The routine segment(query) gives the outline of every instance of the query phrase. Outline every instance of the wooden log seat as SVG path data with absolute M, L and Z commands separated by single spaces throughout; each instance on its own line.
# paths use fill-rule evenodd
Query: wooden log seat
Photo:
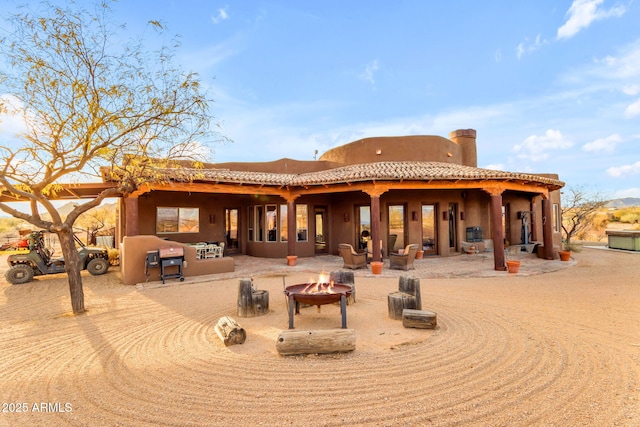
M 354 271 L 344 271 L 341 270 L 337 271 L 332 271 L 330 274 L 330 281 L 333 281 L 334 283 L 345 284 L 350 285 L 352 289 L 352 293 L 347 297 L 347 305 L 355 304 L 356 298 L 356 291 L 354 275 Z
M 307 330 L 303 331 L 287 330 L 283 330 L 279 335 L 276 344 L 276 348 L 279 354 L 284 355 L 321 354 L 347 352 L 355 350 L 356 344 L 356 337 L 355 330 L 351 329 L 330 329 L 328 330 Z
M 252 279 L 241 279 L 239 285 L 237 303 L 237 315 L 241 317 L 253 317 L 265 315 L 269 312 L 269 292 L 265 290 L 258 290 L 254 289 Z
M 235 344 L 243 344 L 246 339 L 246 332 L 234 319 L 228 316 L 222 316 L 214 327 L 215 332 L 223 343 L 227 346 Z
M 402 312 L 402 318 L 403 326 L 407 328 L 435 329 L 437 325 L 437 314 L 431 311 L 410 309 L 404 309 Z
M 399 287 L 398 291 L 388 294 L 388 314 L 391 319 L 398 320 L 402 319 L 402 313 L 404 309 L 410 309 L 421 310 L 422 306 L 420 286 L 420 279 L 415 277 L 401 276 L 399 279 Z

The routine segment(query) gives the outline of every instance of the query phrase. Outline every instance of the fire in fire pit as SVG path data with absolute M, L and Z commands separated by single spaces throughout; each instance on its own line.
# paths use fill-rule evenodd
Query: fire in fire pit
M 299 314 L 299 304 L 317 305 L 319 311 L 321 305 L 334 303 L 339 301 L 341 302 L 342 324 L 342 328 L 346 328 L 346 299 L 352 292 L 352 288 L 350 285 L 328 282 L 327 277 L 321 274 L 319 282 L 292 285 L 285 288 L 284 292 L 287 296 L 289 301 L 289 329 L 294 329 L 294 306 L 295 308 L 295 314 Z

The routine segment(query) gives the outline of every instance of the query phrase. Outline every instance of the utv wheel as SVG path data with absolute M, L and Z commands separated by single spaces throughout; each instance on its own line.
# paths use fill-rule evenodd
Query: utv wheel
M 13 266 L 5 272 L 5 277 L 8 282 L 15 285 L 27 283 L 33 280 L 34 272 L 32 268 L 28 265 L 22 264 L 17 265 Z
M 87 267 L 87 271 L 92 275 L 101 275 L 106 273 L 109 267 L 108 261 L 102 258 L 94 258 L 88 262 Z

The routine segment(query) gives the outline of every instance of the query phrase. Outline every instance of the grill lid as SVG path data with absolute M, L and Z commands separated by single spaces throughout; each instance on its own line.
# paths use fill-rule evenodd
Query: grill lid
M 163 247 L 159 248 L 159 257 L 162 258 L 166 258 L 183 257 L 184 255 L 184 248 L 180 246 L 176 247 L 171 246 L 169 247 Z

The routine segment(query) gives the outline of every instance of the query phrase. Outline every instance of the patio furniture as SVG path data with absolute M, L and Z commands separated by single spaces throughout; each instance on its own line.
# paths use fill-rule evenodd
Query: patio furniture
M 339 246 L 339 253 L 342 257 L 344 262 L 344 268 L 354 269 L 363 268 L 367 267 L 367 253 L 357 253 L 350 244 L 342 243 Z
M 205 251 L 204 258 L 206 259 L 215 258 L 219 258 L 223 257 L 224 249 L 224 243 L 219 243 L 221 244 L 207 244 Z
M 464 255 L 465 254 L 466 254 L 466 258 L 469 259 L 475 258 L 480 252 L 478 243 L 474 242 L 469 242 L 461 241 L 460 244 L 461 249 Z
M 373 241 L 368 239 L 367 244 L 367 259 L 371 260 L 372 258 L 373 260 Z M 382 244 L 382 240 L 380 240 L 380 259 L 382 259 L 384 255 L 383 247 Z
M 418 244 L 408 244 L 402 254 L 398 253 L 389 253 L 390 267 L 392 269 L 397 269 L 408 270 L 414 268 L 414 262 L 418 248 Z

